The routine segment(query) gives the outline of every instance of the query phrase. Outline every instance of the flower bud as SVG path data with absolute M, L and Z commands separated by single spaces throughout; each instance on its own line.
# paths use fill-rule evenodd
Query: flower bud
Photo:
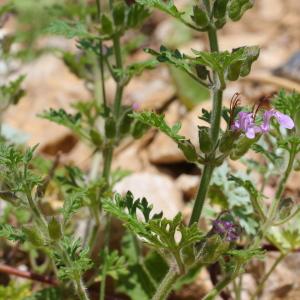
M 300 171 L 300 160 L 298 159 L 297 159 L 294 164 L 294 170 L 296 171 Z
M 290 216 L 292 210 L 295 204 L 292 198 L 284 198 L 286 199 L 282 199 L 279 205 L 279 209 L 278 214 L 280 220 L 283 220 Z
M 107 138 L 111 139 L 115 137 L 116 135 L 116 123 L 113 117 L 108 117 L 105 121 L 105 134 Z
M 42 247 L 44 246 L 44 242 L 43 239 L 40 234 L 37 230 L 30 226 L 24 226 L 22 229 L 26 237 L 26 240 L 30 242 L 32 244 L 37 247 Z
M 122 117 L 120 121 L 120 133 L 122 134 L 126 134 L 130 131 L 131 125 L 133 120 L 129 113 L 125 113 Z
M 139 121 L 136 121 L 133 126 L 132 131 L 132 136 L 137 139 L 141 137 L 149 128 L 149 125 L 143 123 Z
M 220 140 L 219 147 L 219 151 L 222 153 L 228 153 L 233 149 L 235 141 L 236 141 L 239 135 L 240 134 L 236 131 L 228 130 L 225 132 L 224 132 Z
M 232 160 L 236 160 L 240 158 L 245 154 L 246 154 L 253 144 L 259 139 L 261 135 L 259 134 L 258 133 L 254 139 L 250 139 L 245 136 L 240 137 L 235 146 L 233 150 L 230 155 L 230 157 Z
M 193 15 L 191 17 L 192 19 L 199 27 L 204 28 L 209 25 L 209 17 L 206 12 L 206 11 L 202 9 L 198 6 L 194 6 L 193 9 Z
M 204 153 L 210 153 L 212 150 L 213 146 L 209 133 L 209 128 L 207 127 L 202 126 L 200 127 L 199 125 L 198 130 L 199 140 L 200 150 Z
M 54 240 L 59 240 L 62 235 L 61 226 L 57 219 L 53 218 L 52 218 L 48 225 L 48 230 L 50 238 Z
M 178 148 L 182 151 L 185 157 L 188 161 L 193 162 L 197 161 L 198 157 L 197 151 L 196 150 L 192 143 L 188 140 L 185 140 L 178 144 Z
M 92 143 L 97 147 L 99 147 L 103 144 L 103 140 L 101 136 L 98 131 L 94 130 L 96 129 L 91 129 L 89 133 Z
M 207 236 L 204 241 L 203 241 L 196 245 L 197 250 L 198 248 L 197 255 L 197 260 L 199 261 L 203 261 L 204 263 L 208 263 L 210 264 L 216 262 L 222 254 L 224 254 L 229 249 L 230 245 L 230 243 L 225 241 L 218 235 L 214 235 L 210 236 Z

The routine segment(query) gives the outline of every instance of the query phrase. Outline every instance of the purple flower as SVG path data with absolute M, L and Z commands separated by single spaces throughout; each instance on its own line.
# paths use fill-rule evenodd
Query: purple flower
M 256 133 L 262 132 L 261 131 L 260 127 L 255 124 L 254 122 L 253 113 L 247 112 L 239 112 L 238 117 L 238 119 L 233 123 L 232 128 L 233 130 L 242 131 L 244 132 L 249 139 L 251 139 L 255 138 Z
M 264 112 L 263 119 L 263 124 L 260 126 L 263 133 L 268 132 L 270 129 L 270 122 L 273 116 L 283 128 L 291 129 L 295 126 L 293 121 L 289 116 L 282 113 L 274 109 L 272 109 Z
M 283 128 L 291 129 L 295 127 L 293 120 L 289 116 L 282 113 L 274 109 L 264 111 L 263 118 L 263 123 L 259 126 L 255 124 L 255 118 L 251 112 L 239 112 L 238 117 L 234 122 L 232 126 L 232 130 L 240 131 L 244 132 L 246 136 L 250 139 L 255 138 L 256 133 L 265 133 L 269 132 L 270 128 L 270 122 L 273 116 Z
M 226 241 L 232 242 L 237 240 L 239 236 L 240 232 L 239 228 L 237 225 L 230 221 L 217 219 L 218 220 L 213 221 L 213 232 L 219 234 L 224 237 Z
M 138 111 L 140 108 L 140 104 L 136 102 L 135 101 L 132 105 L 132 109 L 135 111 Z

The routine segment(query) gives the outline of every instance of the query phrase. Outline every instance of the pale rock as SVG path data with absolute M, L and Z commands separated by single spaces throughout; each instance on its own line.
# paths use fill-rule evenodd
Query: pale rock
M 300 171 L 293 171 L 289 177 L 286 185 L 286 188 L 294 191 L 297 190 L 299 191 L 300 174 Z
M 276 268 L 270 276 L 267 281 L 264 288 L 264 292 L 261 298 L 262 300 L 285 299 L 290 299 L 287 297 L 294 285 L 299 285 L 299 274 L 295 271 L 300 267 L 295 261 L 291 264 L 292 263 L 286 264 L 287 259 L 284 259 Z M 278 257 L 279 253 L 269 253 L 265 259 L 266 263 L 266 270 L 269 270 L 275 259 Z M 292 256 L 289 258 L 290 262 L 294 254 L 289 254 Z
M 134 172 L 145 170 L 150 170 L 154 168 L 150 164 L 146 149 L 146 148 L 149 143 L 149 141 L 153 139 L 154 134 L 154 130 L 149 130 L 141 139 L 135 140 L 127 145 L 123 146 L 122 144 L 116 149 L 115 154 L 112 165 L 113 169 L 120 169 L 129 171 Z
M 22 131 L 30 136 L 28 141 L 29 145 L 40 144 L 40 148 L 55 144 L 56 141 L 61 141 L 66 137 L 71 135 L 70 131 L 64 127 L 40 118 L 37 115 L 50 108 L 57 109 L 62 108 L 70 111 L 70 105 L 74 102 L 80 100 L 85 100 L 89 98 L 89 92 L 84 88 L 84 83 L 71 73 L 61 60 L 52 55 L 44 55 L 33 62 L 25 66 L 19 73 L 25 74 L 26 78 L 24 82 L 24 87 L 26 94 L 17 106 L 11 106 L 4 117 L 4 121 L 13 127 Z
M 123 195 L 127 193 L 127 191 L 131 191 L 135 198 L 140 198 L 145 197 L 149 203 L 153 204 L 153 211 L 156 213 L 160 213 L 162 210 L 166 218 L 172 218 L 180 211 L 184 208 L 183 201 L 181 193 L 174 183 L 171 178 L 165 175 L 158 174 L 146 172 L 139 172 L 134 174 L 133 174 L 126 177 L 118 183 L 117 183 L 115 187 L 115 191 Z
M 185 197 L 186 197 L 189 199 L 195 198 L 199 184 L 200 178 L 199 176 L 195 175 L 182 174 L 176 179 L 175 183 L 177 187 L 181 190 Z
M 201 272 L 198 275 L 195 281 L 192 283 L 184 286 L 180 291 L 176 292 L 176 299 L 187 300 L 198 300 L 203 298 L 207 293 L 213 289 L 213 286 L 211 281 L 210 276 L 206 268 L 202 268 Z M 219 300 L 219 297 L 215 299 Z
M 131 105 L 135 103 L 139 105 L 140 109 L 144 109 L 151 110 L 151 109 L 158 110 L 162 108 L 174 97 L 175 93 L 175 88 L 172 83 L 170 77 L 169 72 L 167 67 L 161 65 L 153 70 L 147 70 L 143 72 L 141 76 L 134 77 L 126 87 L 124 91 L 124 96 L 122 104 L 126 105 Z M 107 97 L 109 102 L 112 103 L 114 98 L 116 85 L 112 79 L 108 79 L 106 83 Z

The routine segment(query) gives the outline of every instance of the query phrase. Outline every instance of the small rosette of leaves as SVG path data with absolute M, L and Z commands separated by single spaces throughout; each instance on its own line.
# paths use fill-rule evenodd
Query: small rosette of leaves
M 76 281 L 80 279 L 83 274 L 92 267 L 92 262 L 89 257 L 89 248 L 82 248 L 80 240 L 71 238 L 72 237 L 65 236 L 60 242 L 58 247 L 54 248 L 54 259 L 58 268 L 58 275 L 61 280 L 69 280 L 71 279 Z
M 208 52 L 192 50 L 197 57 L 191 60 L 196 65 L 194 66 L 200 65 L 205 67 L 212 71 L 216 72 L 218 76 L 218 83 L 217 83 L 220 88 L 225 88 L 226 84 L 226 80 L 232 81 L 236 81 L 240 77 L 245 77 L 250 73 L 253 62 L 256 61 L 259 55 L 259 49 L 256 45 L 251 47 L 243 47 L 235 49 L 231 52 L 226 51 L 222 52 Z
M 37 146 L 28 149 L 24 152 L 15 148 L 14 146 L 4 144 L 0 144 L 0 166 L 1 170 L 0 179 L 2 183 L 2 190 L 0 196 L 2 199 L 7 201 L 16 206 L 21 204 L 26 205 L 27 201 L 24 200 L 24 195 L 25 195 L 31 192 L 33 188 L 38 186 L 42 184 L 42 178 L 40 177 L 31 170 L 30 165 L 35 150 Z
M 178 145 L 178 147 L 183 153 L 186 159 L 191 162 L 197 162 L 201 161 L 201 158 L 197 152 L 195 147 L 190 140 L 185 138 L 185 137 L 178 134 L 181 126 L 178 122 L 174 126 L 170 127 L 166 123 L 163 115 L 159 115 L 153 112 L 142 112 L 140 113 L 133 113 L 133 117 L 137 120 L 151 127 L 155 127 L 168 136 Z

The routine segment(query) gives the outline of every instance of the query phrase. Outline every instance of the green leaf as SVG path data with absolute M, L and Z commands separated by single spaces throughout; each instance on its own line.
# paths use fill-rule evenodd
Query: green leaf
M 145 49 L 145 53 L 146 52 L 154 56 L 155 56 L 158 61 L 163 63 L 167 63 L 176 67 L 176 68 L 181 70 L 185 72 L 191 76 L 195 77 L 197 75 L 193 75 L 193 69 L 194 71 L 192 64 L 188 58 L 178 50 L 170 50 L 163 46 L 160 47 L 160 52 L 158 52 L 152 49 L 148 48 Z
M 3 300 L 23 300 L 28 298 L 27 296 L 31 294 L 32 288 L 31 284 L 27 282 L 28 283 L 20 283 L 15 281 L 17 280 L 10 280 L 8 284 L 6 285 L 0 285 L 0 299 Z M 28 299 L 31 300 L 33 299 Z M 50 299 L 53 300 L 55 299 Z
M 82 248 L 80 239 L 75 239 L 69 236 L 65 236 L 61 242 L 61 246 L 63 250 L 68 256 L 71 261 L 71 265 L 64 265 L 65 259 L 63 260 L 60 252 L 55 252 L 54 258 L 58 267 L 58 275 L 61 280 L 71 280 L 69 279 L 77 280 L 88 270 L 92 267 L 93 263 L 89 257 L 89 248 Z
M 106 15 L 104 13 L 101 18 L 101 32 L 104 34 L 109 35 L 107 36 L 111 35 L 114 31 L 112 20 Z
M 241 16 L 242 17 L 246 10 L 247 10 L 253 7 L 254 3 L 254 1 L 252 0 L 231 0 L 229 6 L 228 14 L 231 20 L 236 21 L 240 20 Z
M 55 20 L 50 24 L 46 30 L 46 34 L 47 33 L 55 35 L 62 35 L 69 39 L 71 39 L 75 37 L 80 38 L 84 38 L 93 37 L 88 32 L 84 24 L 78 22 L 74 24 L 69 23 L 61 20 Z
M 194 146 L 190 141 L 184 137 L 178 134 L 178 127 L 169 127 L 166 123 L 163 115 L 159 115 L 153 112 L 142 112 L 140 113 L 133 113 L 133 117 L 139 121 L 150 126 L 158 129 L 162 132 L 169 136 L 178 146 L 178 148 L 182 151 L 188 161 L 194 162 L 198 160 L 198 156 L 197 152 Z
M 82 192 L 73 192 L 73 193 L 66 195 L 63 205 L 62 212 L 64 220 L 64 224 L 68 222 L 73 214 L 75 214 L 78 210 L 84 206 L 84 198 L 87 196 Z
M 250 181 L 250 177 L 245 173 L 240 171 L 233 174 L 226 163 L 225 163 L 214 171 L 208 195 L 212 203 L 220 205 L 223 210 L 230 210 L 234 218 L 238 219 L 241 226 L 247 234 L 256 235 L 258 225 L 257 219 L 254 214 L 254 210 L 252 204 L 250 196 L 251 192 L 252 197 L 257 197 L 259 200 L 260 194 L 254 189 L 253 191 L 254 184 Z M 227 180 L 233 175 L 241 181 L 241 185 L 233 180 Z M 248 191 L 246 188 L 250 189 L 250 194 Z
M 60 300 L 65 299 L 60 289 L 58 288 L 50 287 L 52 288 L 46 288 L 39 291 L 35 292 L 31 295 L 21 300 Z
M 122 2 L 121 4 L 118 4 L 114 5 L 112 14 L 113 16 L 114 23 L 116 27 L 122 27 L 124 25 L 125 17 L 125 6 Z
M 223 19 L 226 15 L 227 7 L 229 0 L 215 0 L 213 8 L 213 14 L 216 19 Z
M 180 12 L 174 4 L 175 3 L 171 0 L 169 0 L 166 2 L 159 0 L 137 0 L 138 3 L 149 7 L 156 8 L 170 15 L 179 20 L 183 20 L 182 17 L 184 14 L 184 12 Z
M 26 76 L 22 75 L 15 80 L 9 82 L 8 84 L 0 86 L 0 104 L 1 110 L 2 110 L 6 108 L 11 104 L 15 105 L 18 104 L 19 100 L 25 95 L 25 91 L 23 90 L 21 86 Z
M 100 255 L 102 259 L 102 263 L 99 274 L 101 274 L 96 278 L 100 281 L 102 281 L 102 279 L 101 275 L 104 268 L 106 274 L 111 277 L 115 280 L 119 280 L 120 276 L 124 276 L 128 274 L 128 271 L 127 266 L 128 268 L 127 262 L 125 257 L 120 255 L 117 250 L 108 253 L 107 251 L 103 250 L 100 254 Z
M 124 198 L 117 194 L 114 198 L 114 201 L 104 199 L 103 208 L 110 213 L 124 222 L 127 228 L 136 234 L 148 245 L 155 248 L 159 251 L 168 251 L 172 257 L 176 252 L 180 257 L 182 249 L 191 246 L 202 238 L 202 235 L 198 229 L 196 224 L 190 227 L 186 227 L 182 222 L 182 217 L 180 213 L 175 216 L 172 220 L 167 220 L 166 218 L 162 218 L 162 214 L 156 215 L 151 215 L 152 207 L 147 203 L 146 198 L 134 200 L 133 196 L 129 191 Z M 137 215 L 138 210 L 143 216 L 143 220 L 139 219 Z M 179 241 L 175 238 L 178 232 L 181 237 Z M 175 259 L 179 259 L 177 255 Z
M 148 10 L 146 9 L 144 5 L 140 5 L 139 3 L 134 3 L 127 8 L 126 13 L 126 18 L 125 22 L 126 26 L 127 29 L 134 28 L 140 26 L 144 21 L 150 14 Z
M 73 132 L 82 137 L 84 137 L 87 135 L 83 132 L 82 123 L 82 114 L 78 112 L 74 114 L 67 113 L 64 109 L 61 109 L 55 110 L 51 108 L 47 111 L 45 111 L 41 114 L 38 116 L 40 117 L 61 125 L 62 125 L 72 130 Z
M 191 17 L 194 22 L 201 28 L 203 29 L 207 27 L 209 24 L 209 16 L 208 16 L 206 11 L 198 6 L 193 6 L 193 14 Z
M 237 250 L 233 249 L 228 251 L 227 254 L 237 258 L 243 262 L 241 263 L 244 263 L 255 257 L 261 259 L 265 258 L 264 257 L 265 251 L 259 248 L 255 249 L 249 249 Z
M 25 237 L 24 233 L 20 230 L 8 224 L 0 224 L 0 238 L 4 238 L 8 240 L 17 242 L 18 241 L 22 243 L 25 241 Z
M 130 64 L 125 68 L 121 70 L 122 69 L 114 69 L 114 71 L 117 77 L 122 79 L 123 84 L 128 84 L 132 77 L 140 75 L 145 70 L 150 70 L 155 68 L 158 64 L 158 62 L 157 61 L 152 59 L 153 60 L 148 60 L 140 62 Z
M 201 85 L 195 80 L 191 80 L 190 76 L 183 71 L 179 69 L 174 66 L 171 66 L 170 71 L 171 71 L 171 75 L 176 87 L 178 96 L 181 102 L 189 109 L 193 108 L 199 104 L 202 103 L 208 99 L 210 94 L 208 88 Z
M 217 73 L 219 78 L 220 84 L 225 87 L 225 78 L 232 81 L 237 80 L 240 76 L 243 77 L 249 74 L 251 67 L 252 63 L 258 58 L 259 54 L 259 49 L 256 45 L 251 47 L 243 47 L 236 49 L 234 49 L 231 53 L 227 51 L 221 52 L 209 52 L 197 51 L 193 50 L 197 58 L 191 60 L 196 64 L 204 65 Z
M 260 153 L 266 157 L 274 166 L 278 165 L 278 161 L 282 160 L 281 159 L 281 157 L 276 154 L 275 153 L 268 150 L 267 150 L 260 145 L 258 144 L 253 144 L 251 147 L 251 149 L 255 151 L 256 153 Z
M 288 94 L 285 90 L 281 89 L 278 94 L 274 98 L 272 102 L 272 103 L 276 109 L 285 114 L 289 115 L 293 120 L 297 122 L 296 114 L 300 111 L 300 93 L 295 92 L 289 93 Z

